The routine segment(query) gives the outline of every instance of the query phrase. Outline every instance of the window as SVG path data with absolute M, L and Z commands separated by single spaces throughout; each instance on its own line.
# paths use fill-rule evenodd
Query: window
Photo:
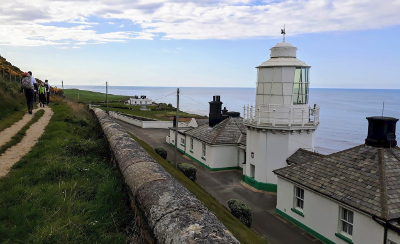
M 298 67 L 295 71 L 294 83 L 293 92 L 293 104 L 307 104 L 308 102 L 309 86 L 308 88 L 309 82 L 309 68 L 302 68 Z
M 183 138 L 181 138 L 181 143 L 184 144 L 185 143 L 185 139 Z
M 204 143 L 202 143 L 202 156 L 205 157 L 206 155 L 206 144 Z
M 294 199 L 295 203 L 294 204 L 295 208 L 297 208 L 303 210 L 304 204 L 304 189 L 302 189 L 298 187 L 294 187 L 295 195 L 294 193 L 295 197 Z
M 190 138 L 190 150 L 193 150 L 193 138 Z
M 352 236 L 353 230 L 353 217 L 354 213 L 351 211 L 342 207 L 340 207 L 340 231 L 342 234 L 346 234 L 350 236 Z

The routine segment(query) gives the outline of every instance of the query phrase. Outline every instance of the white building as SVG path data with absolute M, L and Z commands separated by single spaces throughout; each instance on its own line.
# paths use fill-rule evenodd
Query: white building
M 297 48 L 286 42 L 282 42 L 271 48 L 271 58 L 257 67 L 257 78 L 256 101 L 255 106 L 248 106 L 244 110 L 244 123 L 247 128 L 246 161 L 243 178 L 244 182 L 258 189 L 276 192 L 277 177 L 273 174 L 273 170 L 287 166 L 286 160 L 300 148 L 314 151 L 313 135 L 319 124 L 319 108 L 315 104 L 312 108 L 308 105 L 309 87 L 309 66 L 296 58 L 296 54 Z
M 222 110 L 222 103 L 219 96 L 214 96 L 210 104 L 209 122 L 195 128 L 185 127 L 178 127 L 178 140 L 177 149 L 182 153 L 186 155 L 194 161 L 211 171 L 227 170 L 232 169 L 242 169 L 242 165 L 245 161 L 245 153 L 246 131 L 243 123 L 243 119 L 239 117 L 239 112 L 228 112 L 226 109 Z M 170 128 L 170 135 L 167 139 L 171 145 L 175 145 L 174 139 L 175 137 L 175 128 Z
M 138 97 L 140 96 L 135 96 L 126 101 L 126 104 L 131 105 L 150 105 L 152 104 L 152 100 L 147 98 L 146 96 L 142 95 L 143 96 Z
M 397 119 L 384 117 L 369 117 L 369 132 L 365 144 L 336 153 L 330 155 L 317 157 L 309 161 L 289 166 L 273 171 L 278 177 L 278 188 L 276 212 L 326 243 L 333 244 L 351 243 L 358 244 L 376 244 L 380 243 L 395 244 L 400 244 L 400 148 L 396 147 L 395 126 Z

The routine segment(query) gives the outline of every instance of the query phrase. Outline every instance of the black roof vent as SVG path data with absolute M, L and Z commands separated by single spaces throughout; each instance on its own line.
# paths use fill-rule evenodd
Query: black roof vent
M 396 124 L 398 119 L 391 117 L 375 116 L 377 117 L 367 117 L 368 123 L 369 123 L 368 128 L 368 135 L 365 141 L 365 144 L 370 146 L 379 147 L 389 148 L 397 146 L 396 136 L 395 131 L 396 133 Z

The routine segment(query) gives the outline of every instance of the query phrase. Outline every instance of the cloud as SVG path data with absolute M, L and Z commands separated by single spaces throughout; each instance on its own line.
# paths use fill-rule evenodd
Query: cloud
M 374 0 L 287 0 L 279 1 L 267 0 L 263 1 L 243 0 L 176 0 L 172 1 L 160 0 L 60 0 L 56 1 L 48 0 L 2 0 L 0 4 L 0 45 L 27 46 L 56 45 L 66 46 L 74 46 L 88 44 L 98 44 L 110 42 L 125 42 L 136 39 L 152 40 L 156 38 L 169 39 L 231 39 L 276 37 L 280 35 L 280 29 L 286 24 L 288 35 L 336 31 L 350 31 L 383 28 L 400 24 L 400 19 L 397 15 L 400 11 L 400 0 L 391 0 L 384 3 Z M 119 21 L 124 21 L 125 24 L 114 25 L 116 31 L 100 32 L 101 26 L 108 23 L 110 28 Z M 135 31 L 119 31 L 120 27 L 129 25 L 131 21 L 130 27 L 136 27 Z M 73 26 L 61 26 L 55 23 L 67 23 Z

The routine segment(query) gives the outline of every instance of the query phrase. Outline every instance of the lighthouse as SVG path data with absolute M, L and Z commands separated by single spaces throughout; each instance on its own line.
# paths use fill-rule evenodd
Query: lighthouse
M 297 59 L 297 48 L 288 42 L 283 41 L 271 48 L 270 59 L 257 67 L 257 81 L 255 106 L 244 106 L 244 123 L 247 131 L 246 146 L 246 163 L 244 164 L 243 177 L 244 182 L 258 189 L 269 191 L 276 191 L 277 178 L 272 171 L 289 165 L 286 160 L 299 149 L 304 149 L 310 152 L 314 151 L 313 135 L 319 124 L 319 107 L 315 104 L 311 106 L 308 104 L 309 98 L 309 72 L 311 67 L 304 62 Z M 283 29 L 282 34 L 285 34 Z

